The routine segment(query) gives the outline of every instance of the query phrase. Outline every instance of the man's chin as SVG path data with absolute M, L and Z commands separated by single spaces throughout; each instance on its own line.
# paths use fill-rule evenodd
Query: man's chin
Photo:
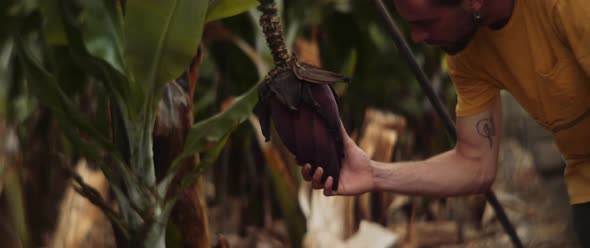
M 450 55 L 455 55 L 462 51 L 466 48 L 467 44 L 468 43 L 463 43 L 465 44 L 459 44 L 444 46 L 437 46 L 442 50 L 447 54 Z
M 446 44 L 438 45 L 439 49 L 440 48 L 446 53 L 450 55 L 454 55 L 457 54 L 465 49 L 472 40 L 477 30 L 477 28 L 473 28 L 471 32 L 463 38 L 455 42 L 450 44 Z
M 450 55 L 454 55 L 464 50 L 467 44 L 466 42 L 460 42 L 449 44 L 450 43 L 443 44 L 445 43 L 429 42 L 425 42 L 428 44 L 432 46 L 438 47 L 446 53 Z

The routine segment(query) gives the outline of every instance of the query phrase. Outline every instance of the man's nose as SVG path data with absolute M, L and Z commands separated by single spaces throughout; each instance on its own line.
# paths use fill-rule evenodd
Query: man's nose
M 412 35 L 412 40 L 417 43 L 419 43 L 423 42 L 428 39 L 428 33 L 423 31 L 414 29 L 412 32 L 411 37 Z

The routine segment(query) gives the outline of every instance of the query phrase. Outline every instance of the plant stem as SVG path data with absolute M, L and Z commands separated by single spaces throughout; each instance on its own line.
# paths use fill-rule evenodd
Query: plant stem
M 260 4 L 258 8 L 262 13 L 259 23 L 263 30 L 268 45 L 271 50 L 276 67 L 282 68 L 287 67 L 290 58 L 285 44 L 282 28 L 280 22 L 280 18 L 277 13 L 278 11 L 274 0 L 259 0 Z

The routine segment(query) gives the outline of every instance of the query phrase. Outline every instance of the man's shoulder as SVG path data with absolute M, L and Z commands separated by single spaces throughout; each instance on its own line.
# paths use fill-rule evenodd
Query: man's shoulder
M 540 14 L 544 17 L 552 18 L 557 7 L 562 5 L 566 5 L 573 1 L 577 1 L 575 0 L 514 0 L 517 1 L 523 1 L 523 2 L 527 8 L 528 11 L 532 11 L 536 12 Z M 586 0 L 581 0 L 584 1 L 588 1 Z
M 456 54 L 452 55 L 448 55 L 446 58 L 449 69 L 471 71 L 475 71 L 481 61 L 482 56 L 485 56 L 483 51 L 486 49 L 485 40 L 480 38 L 481 34 L 476 34 L 473 39 L 467 47 L 463 50 Z M 475 58 L 481 58 L 479 60 Z
M 517 1 L 522 1 L 529 9 L 544 10 L 550 10 L 554 8 L 556 4 L 557 4 L 563 1 L 561 0 L 514 0 Z
M 469 51 L 462 51 L 461 53 L 454 55 L 450 55 L 446 57 L 446 61 L 449 75 L 455 80 L 457 80 L 460 78 L 472 78 L 483 75 L 479 65 L 478 65 L 477 61 L 473 60 L 471 54 L 473 53 Z

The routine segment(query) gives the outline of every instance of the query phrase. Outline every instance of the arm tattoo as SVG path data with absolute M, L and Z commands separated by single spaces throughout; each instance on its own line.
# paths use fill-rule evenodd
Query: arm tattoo
M 495 127 L 493 119 L 494 118 L 490 116 L 489 118 L 485 118 L 478 121 L 476 125 L 476 128 L 479 135 L 483 137 L 488 139 L 490 147 L 491 149 L 493 144 L 493 139 L 491 138 L 495 136 Z

